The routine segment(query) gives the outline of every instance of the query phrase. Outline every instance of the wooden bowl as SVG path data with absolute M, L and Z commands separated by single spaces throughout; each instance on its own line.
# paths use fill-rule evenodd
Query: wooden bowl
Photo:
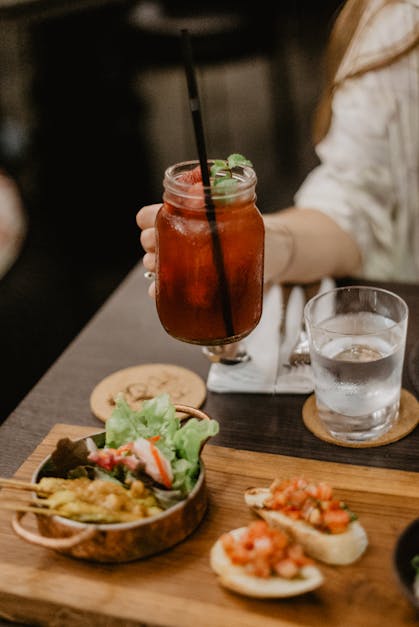
M 22 525 L 21 520 L 26 513 L 16 512 L 12 522 L 15 533 L 26 541 L 79 559 L 107 563 L 120 563 L 141 559 L 168 549 L 188 537 L 197 527 L 203 518 L 207 508 L 208 502 L 204 464 L 200 459 L 200 471 L 196 484 L 186 498 L 163 512 L 151 517 L 123 523 L 105 524 L 85 523 L 58 516 L 43 516 L 36 513 L 39 534 L 31 532 Z M 209 419 L 208 415 L 198 409 L 182 405 L 175 405 L 176 410 L 183 412 L 189 417 L 192 415 L 200 419 Z M 32 477 L 33 484 L 40 481 L 52 457 L 48 456 L 40 465 Z M 105 431 L 90 436 L 99 448 L 105 443 Z

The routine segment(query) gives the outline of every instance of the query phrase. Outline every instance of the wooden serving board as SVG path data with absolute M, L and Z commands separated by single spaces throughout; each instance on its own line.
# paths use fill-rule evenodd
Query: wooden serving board
M 419 481 L 416 473 L 332 463 L 231 449 L 207 445 L 203 455 L 206 467 L 210 502 L 207 514 L 195 533 L 182 543 L 163 553 L 144 560 L 121 565 L 102 565 L 79 561 L 27 543 L 15 536 L 10 525 L 11 512 L 0 511 L 0 615 L 17 621 L 43 625 L 109 627 L 113 626 L 154 625 L 174 627 L 246 627 L 317 626 L 332 625 L 342 627 L 404 626 L 417 624 L 417 616 L 400 589 L 393 568 L 393 552 L 397 538 L 407 524 L 419 515 Z M 299 597 L 274 601 L 254 600 L 239 596 L 220 587 L 209 565 L 209 549 L 221 533 L 248 523 L 254 516 L 245 506 L 243 496 L 245 488 L 252 486 L 267 486 L 274 477 L 289 477 L 300 473 L 309 478 L 331 482 L 338 494 L 357 513 L 369 536 L 369 548 L 355 565 L 336 567 L 320 565 L 327 581 L 318 590 Z M 44 457 L 49 454 L 60 437 L 76 438 L 97 432 L 97 428 L 84 428 L 58 424 L 19 470 L 17 477 L 27 480 Z M 1 497 L 12 495 L 10 490 Z

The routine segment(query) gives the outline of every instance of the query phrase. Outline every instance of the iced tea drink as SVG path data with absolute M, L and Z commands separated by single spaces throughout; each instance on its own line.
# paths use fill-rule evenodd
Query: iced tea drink
M 210 189 L 204 189 L 198 162 L 183 162 L 170 167 L 165 171 L 163 204 L 157 216 L 156 225 L 156 300 L 158 315 L 163 326 L 170 335 L 182 341 L 208 346 L 236 342 L 250 333 L 258 323 L 262 310 L 264 242 L 264 229 L 262 217 L 255 204 L 256 175 L 252 167 L 240 166 L 231 169 L 231 180 L 212 182 Z M 217 176 L 224 177 L 221 171 Z

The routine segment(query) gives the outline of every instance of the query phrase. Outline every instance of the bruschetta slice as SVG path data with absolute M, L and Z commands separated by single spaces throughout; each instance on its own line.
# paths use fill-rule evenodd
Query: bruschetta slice
M 293 537 L 295 541 L 302 545 L 306 553 L 315 559 L 328 564 L 339 565 L 351 564 L 365 552 L 368 542 L 366 531 L 345 503 L 335 498 L 331 486 L 325 482 L 315 483 L 300 477 L 296 477 L 285 481 L 274 480 L 269 488 L 248 488 L 245 492 L 245 501 L 250 508 L 272 526 L 281 528 Z
M 218 577 L 221 585 L 243 595 L 259 598 L 278 598 L 299 595 L 317 588 L 323 583 L 323 574 L 305 554 L 302 547 L 291 541 L 287 535 L 279 529 L 271 528 L 264 520 L 254 521 L 247 527 L 240 527 L 222 535 L 214 544 L 210 553 L 210 565 Z

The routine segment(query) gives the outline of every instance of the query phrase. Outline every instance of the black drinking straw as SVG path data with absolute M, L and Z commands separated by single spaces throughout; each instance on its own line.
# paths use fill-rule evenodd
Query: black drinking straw
M 206 212 L 207 219 L 210 227 L 213 249 L 213 257 L 220 284 L 223 316 L 227 337 L 234 337 L 234 330 L 229 290 L 225 270 L 221 245 L 217 226 L 215 208 L 211 195 L 210 180 L 204 134 L 197 83 L 195 75 L 191 43 L 188 30 L 182 28 L 182 47 L 187 81 L 190 107 L 192 115 L 196 142 L 201 170 L 204 189 Z

